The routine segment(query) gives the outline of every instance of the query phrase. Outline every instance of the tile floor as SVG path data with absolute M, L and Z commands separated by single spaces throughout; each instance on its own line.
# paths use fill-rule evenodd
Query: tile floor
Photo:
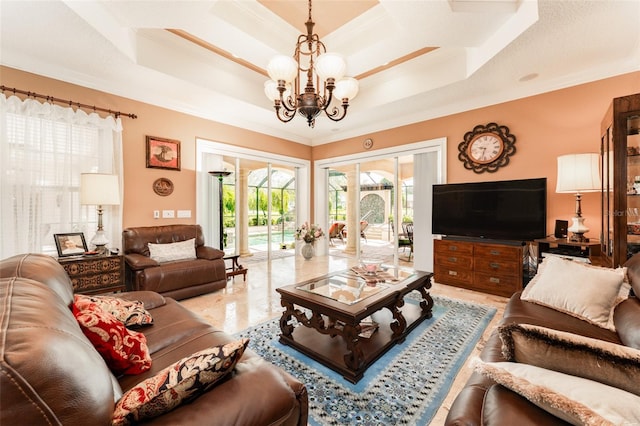
M 347 269 L 357 264 L 356 259 L 342 256 L 317 256 L 307 262 L 299 255 L 268 261 L 245 263 L 249 270 L 245 282 L 241 276 L 234 277 L 225 289 L 209 294 L 181 301 L 187 308 L 197 312 L 215 326 L 224 330 L 228 333 L 233 333 L 279 316 L 282 311 L 279 296 L 275 289 L 279 287 L 296 283 L 331 272 Z M 497 308 L 496 314 L 470 358 L 478 354 L 485 340 L 503 313 L 507 298 L 495 296 L 444 285 L 434 284 L 430 293 L 493 306 Z M 442 425 L 453 400 L 463 386 L 471 372 L 467 361 L 460 371 L 448 395 L 431 423 L 433 425 Z

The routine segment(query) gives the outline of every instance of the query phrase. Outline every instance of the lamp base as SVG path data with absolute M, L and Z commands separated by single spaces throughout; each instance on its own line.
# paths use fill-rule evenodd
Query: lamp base
M 590 240 L 583 235 L 588 232 L 589 228 L 583 223 L 585 219 L 581 216 L 576 216 L 572 218 L 572 225 L 566 230 L 572 233 L 571 238 L 570 236 L 569 241 L 574 242 L 587 242 Z
M 99 255 L 108 255 L 108 250 L 106 246 L 109 242 L 103 230 L 98 230 L 93 238 L 92 237 L 91 243 L 95 248 Z

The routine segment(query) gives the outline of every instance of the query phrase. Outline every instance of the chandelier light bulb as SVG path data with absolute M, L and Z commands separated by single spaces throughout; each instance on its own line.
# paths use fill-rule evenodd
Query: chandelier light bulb
M 269 63 L 267 67 L 267 71 L 270 78 L 276 82 L 281 79 L 287 83 L 292 82 L 298 73 L 298 66 L 296 62 L 292 57 L 284 55 L 276 55 Z
M 346 63 L 340 54 L 327 52 L 318 56 L 315 66 L 315 70 L 322 81 L 326 81 L 327 79 L 332 78 L 336 81 L 340 80 L 345 75 L 346 69 Z
M 269 100 L 274 101 L 279 100 L 280 96 L 279 92 L 277 88 L 277 84 L 274 80 L 269 80 L 264 83 L 264 90 L 265 94 Z
M 358 93 L 359 89 L 359 85 L 358 81 L 354 78 L 350 77 L 345 77 L 337 82 L 334 91 L 334 97 L 340 100 L 346 99 L 351 100 L 355 98 Z

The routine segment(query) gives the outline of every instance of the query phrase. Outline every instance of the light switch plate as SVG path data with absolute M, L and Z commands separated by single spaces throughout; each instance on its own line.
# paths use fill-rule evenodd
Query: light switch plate
M 180 218 L 191 218 L 191 210 L 178 210 L 177 213 L 177 217 Z
M 175 211 L 173 210 L 163 210 L 162 213 L 162 217 L 165 218 L 175 218 Z

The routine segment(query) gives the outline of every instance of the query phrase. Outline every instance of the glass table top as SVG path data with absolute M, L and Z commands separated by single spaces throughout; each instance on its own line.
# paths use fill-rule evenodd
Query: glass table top
M 352 305 L 380 292 L 412 276 L 415 272 L 403 269 L 382 267 L 378 273 L 374 274 L 367 274 L 354 267 L 354 269 L 306 283 L 295 288 L 329 298 L 348 305 Z

